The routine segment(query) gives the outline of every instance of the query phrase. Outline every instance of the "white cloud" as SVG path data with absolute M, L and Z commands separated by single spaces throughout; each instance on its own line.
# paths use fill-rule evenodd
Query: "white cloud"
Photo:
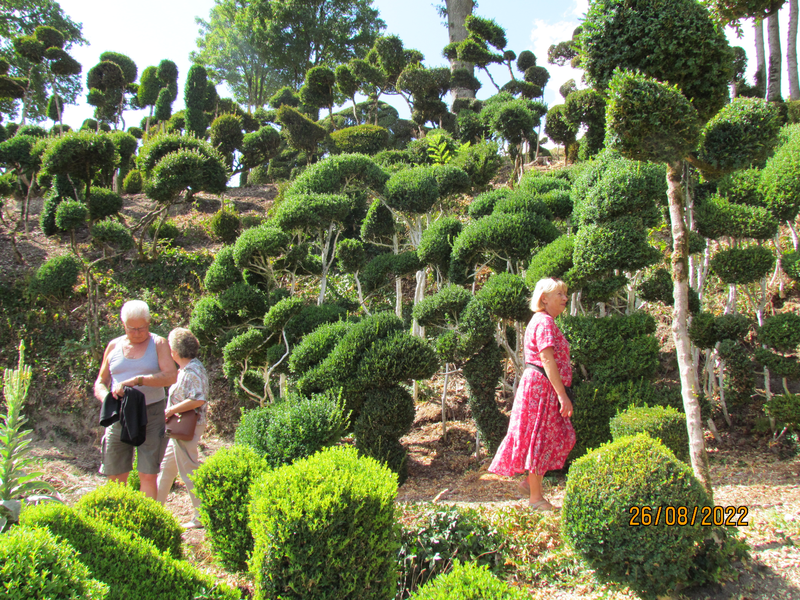
M 576 0 L 575 5 L 572 10 L 571 13 L 577 17 L 582 18 L 588 10 L 589 0 Z
M 558 92 L 559 87 L 570 79 L 575 79 L 580 86 L 582 71 L 574 69 L 568 65 L 562 66 L 547 64 L 547 53 L 550 46 L 557 43 L 571 39 L 574 29 L 578 26 L 578 21 L 562 21 L 551 23 L 538 19 L 533 21 L 530 37 L 532 44 L 532 50 L 537 58 L 537 64 L 546 67 L 550 74 L 550 79 L 545 91 L 545 100 L 550 105 L 558 104 L 564 101 Z

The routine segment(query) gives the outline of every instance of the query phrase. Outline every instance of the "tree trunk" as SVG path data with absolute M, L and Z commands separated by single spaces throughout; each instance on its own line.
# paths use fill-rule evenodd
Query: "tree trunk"
M 674 290 L 673 332 L 680 374 L 681 386 L 689 439 L 690 458 L 694 473 L 712 499 L 713 497 L 700 408 L 697 396 L 698 384 L 692 362 L 691 346 L 688 334 L 689 309 L 688 304 L 688 229 L 685 222 L 684 198 L 681 182 L 683 167 L 682 161 L 668 163 L 667 176 L 669 209 L 673 241 L 672 266 Z
M 798 0 L 789 0 L 789 18 L 788 29 L 787 52 L 787 64 L 789 79 L 789 99 L 795 101 L 800 100 L 800 83 L 798 79 L 797 46 L 798 20 Z
M 464 41 L 468 35 L 465 25 L 466 18 L 471 15 L 474 4 L 474 0 L 446 0 L 448 24 L 449 42 L 451 43 Z M 452 91 L 453 100 L 468 98 L 475 98 L 475 91 L 463 88 L 457 88 Z M 474 64 L 455 60 L 451 62 L 451 71 L 458 69 L 468 69 L 474 75 Z
M 767 18 L 768 45 L 769 47 L 769 62 L 767 82 L 767 101 L 776 102 L 781 100 L 781 67 L 782 60 L 780 44 L 780 32 L 778 11 Z
M 764 40 L 763 23 L 763 19 L 755 19 L 754 22 L 755 44 L 756 54 L 756 85 L 765 80 L 767 71 L 766 64 Z M 762 90 L 760 97 L 764 97 L 764 90 Z

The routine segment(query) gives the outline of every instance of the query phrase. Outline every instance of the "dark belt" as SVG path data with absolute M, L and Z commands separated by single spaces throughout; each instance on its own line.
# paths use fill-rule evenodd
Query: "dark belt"
M 526 368 L 531 368 L 547 378 L 547 375 L 544 369 L 541 367 L 532 363 L 526 363 Z M 567 395 L 573 404 L 575 404 L 575 394 L 570 386 L 564 386 Z

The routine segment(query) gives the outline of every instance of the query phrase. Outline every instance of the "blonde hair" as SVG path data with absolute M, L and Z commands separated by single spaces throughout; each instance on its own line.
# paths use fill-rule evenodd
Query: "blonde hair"
M 563 281 L 552 278 L 546 278 L 538 281 L 532 296 L 530 304 L 530 309 L 534 312 L 540 312 L 546 309 L 542 301 L 542 295 L 557 291 L 562 291 L 566 294 L 568 290 L 567 286 Z

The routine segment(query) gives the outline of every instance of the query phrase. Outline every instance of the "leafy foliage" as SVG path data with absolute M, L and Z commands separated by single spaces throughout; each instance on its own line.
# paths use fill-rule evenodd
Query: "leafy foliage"
M 177 559 L 182 558 L 181 536 L 182 529 L 169 511 L 159 503 L 124 485 L 111 482 L 83 496 L 76 505 L 77 509 L 87 515 L 130 533 L 134 536 L 149 540 L 160 550 Z
M 335 394 L 329 392 L 324 394 L 315 394 L 308 398 L 292 395 L 274 404 L 244 412 L 236 433 L 236 443 L 254 449 L 271 468 L 293 463 L 337 442 L 348 426 L 348 418 Z
M 610 428 L 613 439 L 644 433 L 661 442 L 674 453 L 676 457 L 688 463 L 689 455 L 689 442 L 686 424 L 686 418 L 684 414 L 671 407 L 658 406 L 654 407 L 646 407 L 640 406 L 630 408 L 616 415 L 610 422 Z
M 247 563 L 252 553 L 254 541 L 249 525 L 249 506 L 251 498 L 251 487 L 270 467 L 252 448 L 235 445 L 217 451 L 200 465 L 193 474 L 194 490 L 201 502 L 200 512 L 206 531 L 206 536 L 214 553 L 227 570 L 242 572 L 247 571 Z
M 0 563 L 4 565 L 0 578 L 0 584 L 7 600 L 72 600 L 78 598 L 89 600 L 102 600 L 108 596 L 108 586 L 93 579 L 88 569 L 78 558 L 78 552 L 66 541 L 58 538 L 44 529 L 22 528 L 18 527 L 0 537 Z
M 445 505 L 433 505 L 416 517 L 412 525 L 403 529 L 399 554 L 401 597 L 405 598 L 410 592 L 412 599 L 422 595 L 431 581 L 443 578 L 446 574 L 458 568 L 458 561 L 467 562 L 495 573 L 500 573 L 504 561 L 502 536 L 474 510 Z
M 572 546 L 604 580 L 624 583 L 646 598 L 671 593 L 677 583 L 704 583 L 719 576 L 729 568 L 733 552 L 730 535 L 724 528 L 716 527 L 711 529 L 701 526 L 701 510 L 712 505 L 701 485 L 694 477 L 689 466 L 679 460 L 662 444 L 645 435 L 622 438 L 595 451 L 576 461 L 571 467 L 562 514 L 562 530 Z M 655 516 L 651 515 L 651 526 L 629 526 L 632 515 L 631 506 L 644 507 L 655 512 L 666 507 L 698 507 L 698 519 L 692 519 L 690 513 L 684 524 L 665 525 L 666 514 L 662 514 L 658 525 L 654 524 Z M 723 541 L 722 545 L 705 542 L 712 534 Z M 639 514 L 639 523 L 647 524 L 647 517 Z
M 280 596 L 287 598 L 345 598 L 384 599 L 392 596 L 396 583 L 395 564 L 399 543 L 394 501 L 397 487 L 395 475 L 372 459 L 359 457 L 355 449 L 338 447 L 325 450 L 310 457 L 267 473 L 259 480 L 252 493 L 251 524 L 255 540 L 251 569 L 255 579 L 256 599 L 262 599 Z

